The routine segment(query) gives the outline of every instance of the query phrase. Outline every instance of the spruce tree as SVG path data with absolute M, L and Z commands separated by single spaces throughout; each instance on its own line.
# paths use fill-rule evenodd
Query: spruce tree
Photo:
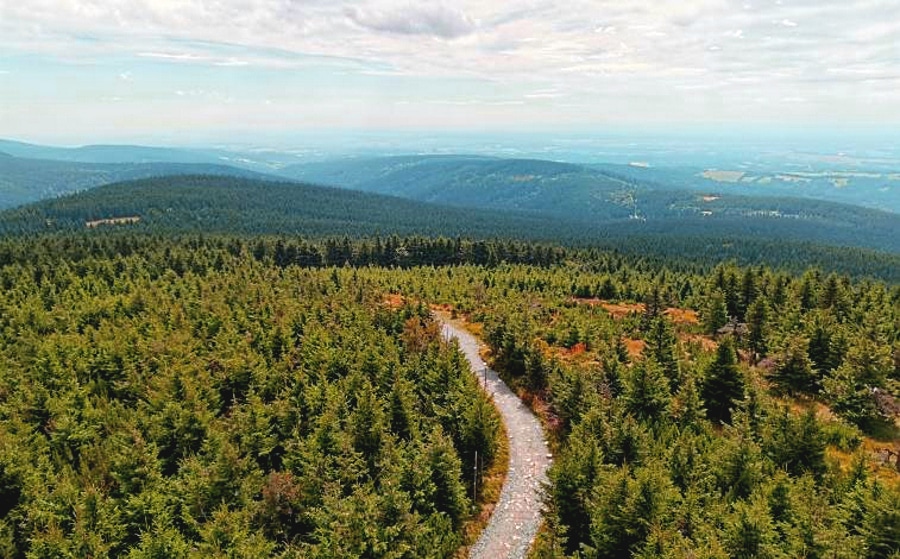
M 765 355 L 768 349 L 769 326 L 769 305 L 764 297 L 757 297 L 750 305 L 747 311 L 747 320 L 749 332 L 747 340 L 748 346 L 751 352 L 757 357 L 761 357 Z
M 714 334 L 722 327 L 726 325 L 729 319 L 724 293 L 720 289 L 716 289 L 708 296 L 706 306 L 703 312 L 703 323 L 707 334 Z
M 786 348 L 778 358 L 773 373 L 773 379 L 781 390 L 790 395 L 815 393 L 818 388 L 818 375 L 807 353 L 808 341 L 796 334 L 788 338 Z
M 669 382 L 663 374 L 659 365 L 654 359 L 650 358 L 636 364 L 626 379 L 624 397 L 626 408 L 630 413 L 643 420 L 659 420 L 667 410 L 670 399 Z
M 727 423 L 731 421 L 731 411 L 744 396 L 744 382 L 738 367 L 734 346 L 731 338 L 725 338 L 717 349 L 716 357 L 707 370 L 703 384 L 702 395 L 703 399 L 706 404 L 707 416 L 712 420 Z

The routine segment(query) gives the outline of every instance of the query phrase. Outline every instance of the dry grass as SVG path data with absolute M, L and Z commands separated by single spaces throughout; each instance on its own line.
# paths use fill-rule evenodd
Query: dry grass
M 860 446 L 857 452 L 861 452 L 866 457 L 870 474 L 877 479 L 896 488 L 900 488 L 900 471 L 890 466 L 880 464 L 875 457 L 884 449 L 891 449 L 895 452 L 900 452 L 900 441 L 885 442 L 864 435 Z M 824 424 L 839 422 L 838 416 L 825 404 L 820 401 L 785 397 L 773 397 L 777 403 L 787 406 L 791 413 L 798 416 L 810 409 L 814 409 L 817 419 Z M 845 472 L 851 469 L 857 453 L 844 451 L 829 446 L 826 450 L 826 458 Z
M 401 308 L 406 302 L 406 298 L 399 294 L 392 293 L 385 295 L 384 304 L 390 308 L 394 309 Z
M 678 337 L 682 342 L 689 344 L 696 344 L 705 352 L 714 352 L 718 347 L 718 343 L 711 337 L 707 335 L 691 334 L 679 334 Z
M 696 325 L 700 323 L 699 317 L 697 311 L 690 309 L 682 309 L 671 307 L 664 311 L 664 314 L 670 318 L 674 324 L 681 325 Z
M 645 310 L 645 305 L 641 303 L 636 303 L 632 304 L 626 303 L 612 303 L 604 301 L 600 303 L 601 307 L 615 319 L 621 319 L 632 314 L 642 314 Z
M 631 359 L 635 359 L 641 357 L 646 346 L 647 345 L 645 341 L 640 339 L 625 338 L 623 339 L 626 348 Z

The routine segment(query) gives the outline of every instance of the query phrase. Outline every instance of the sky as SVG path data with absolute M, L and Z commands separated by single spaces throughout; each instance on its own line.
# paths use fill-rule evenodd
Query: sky
M 262 142 L 276 138 L 357 131 L 476 133 L 504 131 L 578 133 L 621 131 L 806 129 L 838 134 L 846 130 L 896 130 L 900 123 L 900 0 L 510 0 L 470 0 L 414 2 L 387 0 L 0 0 L 0 137 L 56 143 L 82 143 L 136 141 L 177 144 L 203 141 Z

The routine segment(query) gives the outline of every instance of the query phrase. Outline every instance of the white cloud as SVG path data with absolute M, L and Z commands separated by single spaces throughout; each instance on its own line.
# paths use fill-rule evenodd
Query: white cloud
M 548 88 L 530 92 L 525 94 L 523 98 L 530 99 L 554 99 L 567 96 L 567 94 L 555 88 Z
M 245 66 L 249 65 L 249 62 L 242 60 L 235 59 L 229 58 L 230 59 L 217 61 L 213 63 L 216 66 L 225 67 L 234 66 L 238 67 L 241 66 Z
M 152 58 L 176 61 L 199 62 L 203 62 L 212 60 L 209 57 L 187 53 L 174 53 L 152 52 L 140 52 L 135 55 L 142 58 Z
M 475 30 L 475 23 L 463 13 L 440 4 L 430 4 L 419 6 L 395 6 L 387 9 L 348 7 L 345 11 L 346 16 L 360 27 L 382 33 L 406 35 L 428 35 L 446 39 L 454 39 L 469 34 Z
M 0 52 L 36 54 L 80 64 L 110 56 L 136 57 L 146 62 L 261 69 L 328 68 L 334 83 L 321 84 L 324 74 L 309 73 L 309 84 L 329 90 L 329 95 L 363 96 L 359 89 L 342 90 L 340 80 L 356 79 L 384 85 L 417 78 L 416 87 L 373 85 L 372 103 L 404 101 L 405 95 L 414 97 L 407 107 L 424 106 L 420 99 L 447 99 L 437 91 L 465 88 L 472 98 L 487 102 L 562 107 L 564 103 L 616 107 L 616 118 L 645 114 L 648 109 L 677 118 L 780 120 L 784 98 L 804 98 L 826 118 L 862 118 L 874 113 L 900 123 L 897 46 L 900 42 L 900 18 L 885 17 L 897 11 L 897 0 L 797 0 L 782 3 L 741 0 L 686 0 L 679 2 L 650 2 L 646 0 L 451 0 L 413 3 L 403 0 L 115 0 L 115 9 L 98 0 L 0 0 Z M 197 84 L 179 81 L 164 88 L 166 93 L 182 86 L 182 93 L 200 89 Z M 763 99 L 750 111 L 743 101 Z M 227 86 L 203 84 L 205 91 Z

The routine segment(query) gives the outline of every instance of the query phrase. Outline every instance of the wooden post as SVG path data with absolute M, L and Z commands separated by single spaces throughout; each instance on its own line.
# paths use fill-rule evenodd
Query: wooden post
M 473 469 L 474 474 L 473 475 L 473 504 L 477 504 L 477 485 L 478 463 L 478 453 L 476 449 L 475 454 Z

